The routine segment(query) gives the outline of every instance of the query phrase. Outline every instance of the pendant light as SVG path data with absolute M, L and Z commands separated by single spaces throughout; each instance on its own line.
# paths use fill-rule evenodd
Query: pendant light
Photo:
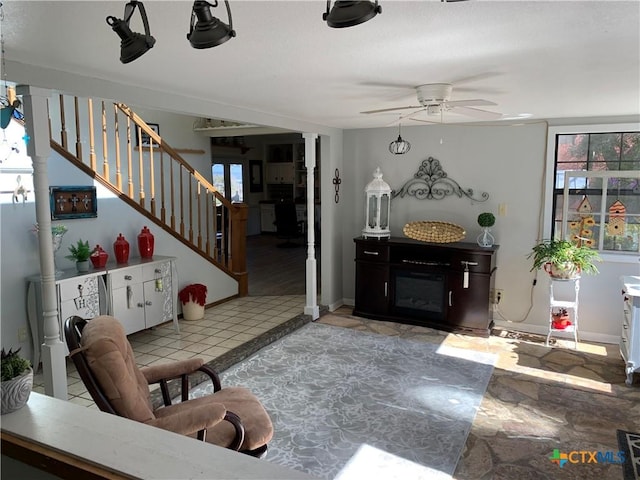
M 401 137 L 401 126 L 399 122 L 399 134 L 397 139 L 389 144 L 389 151 L 394 154 L 399 155 L 407 153 L 411 147 L 410 143 L 405 140 Z
M 354 26 L 366 22 L 381 12 L 381 6 L 379 6 L 377 0 L 374 3 L 370 1 L 336 1 L 332 9 L 330 0 L 327 0 L 327 9 L 322 18 L 327 22 L 328 26 L 335 28 L 341 28 Z
M 229 26 L 212 15 L 210 7 L 218 7 L 218 0 L 213 4 L 203 0 L 196 0 L 193 5 L 189 31 L 187 38 L 193 48 L 202 49 L 214 47 L 223 43 L 236 36 L 236 32 L 233 30 L 232 19 L 229 2 L 225 0 L 225 4 L 229 21 Z M 197 17 L 197 22 L 194 21 Z
M 125 5 L 124 19 L 119 19 L 115 17 L 111 16 L 106 17 L 106 22 L 121 39 L 121 50 L 120 61 L 124 64 L 130 63 L 141 56 L 154 46 L 155 42 L 155 38 L 150 34 L 150 30 L 145 8 L 141 1 L 132 0 Z M 139 8 L 145 32 L 144 34 L 132 32 L 129 26 L 130 19 L 138 6 Z

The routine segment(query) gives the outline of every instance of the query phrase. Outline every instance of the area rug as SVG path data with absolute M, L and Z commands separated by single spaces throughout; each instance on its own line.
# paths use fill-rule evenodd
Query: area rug
M 623 465 L 623 480 L 640 480 L 640 434 L 621 430 L 617 430 L 617 435 L 619 448 L 625 455 L 625 462 Z
M 410 478 L 446 478 L 454 472 L 476 413 L 493 370 L 494 355 L 352 330 L 323 324 L 311 323 L 300 328 L 221 373 L 223 386 L 239 385 L 248 387 L 260 398 L 273 420 L 275 433 L 266 460 L 328 479 L 374 478 L 357 466 L 363 462 L 369 467 L 375 464 L 370 455 L 378 451 L 377 462 L 392 458 L 397 468 L 387 466 L 386 479 L 395 478 L 390 471 L 396 471 L 399 478 L 407 478 L 406 471 L 412 471 Z M 197 386 L 198 395 L 211 391 L 211 383 Z

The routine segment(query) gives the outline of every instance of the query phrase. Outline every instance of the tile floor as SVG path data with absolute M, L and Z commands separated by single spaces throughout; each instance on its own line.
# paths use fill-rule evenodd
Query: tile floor
M 285 296 L 259 296 L 238 298 L 206 310 L 203 320 L 191 321 L 180 320 L 180 333 L 176 333 L 171 322 L 154 328 L 130 335 L 129 340 L 132 345 L 138 366 L 143 366 L 195 357 L 199 357 L 208 362 L 267 331 L 303 313 L 305 302 L 305 295 L 287 295 Z M 83 384 L 71 361 L 67 360 L 68 395 L 69 401 L 88 407 L 97 408 Z M 44 383 L 41 369 L 34 377 L 34 391 L 44 394 Z

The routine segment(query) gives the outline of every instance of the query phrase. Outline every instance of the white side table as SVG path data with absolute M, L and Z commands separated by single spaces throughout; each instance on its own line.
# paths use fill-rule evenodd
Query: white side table
M 549 346 L 549 342 L 552 336 L 557 336 L 561 334 L 573 334 L 574 344 L 576 349 L 578 344 L 578 313 L 580 278 L 579 276 L 572 279 L 560 279 L 549 276 L 549 329 L 545 345 Z M 552 321 L 552 312 L 556 309 L 564 308 L 569 310 L 572 324 L 563 329 L 554 328 Z M 574 296 L 573 300 L 558 300 L 554 291 L 554 284 L 566 284 L 573 281 L 574 292 Z

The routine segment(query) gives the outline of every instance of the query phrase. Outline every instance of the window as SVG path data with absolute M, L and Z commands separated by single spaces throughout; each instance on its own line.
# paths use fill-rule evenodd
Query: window
M 212 184 L 217 188 L 219 192 L 232 202 L 244 202 L 244 197 L 243 164 L 235 162 L 223 160 L 212 164 Z
M 585 244 L 604 252 L 640 252 L 640 131 L 594 131 L 581 133 L 557 133 L 553 138 L 555 149 L 552 221 L 552 237 L 557 238 L 566 238 L 580 244 Z

